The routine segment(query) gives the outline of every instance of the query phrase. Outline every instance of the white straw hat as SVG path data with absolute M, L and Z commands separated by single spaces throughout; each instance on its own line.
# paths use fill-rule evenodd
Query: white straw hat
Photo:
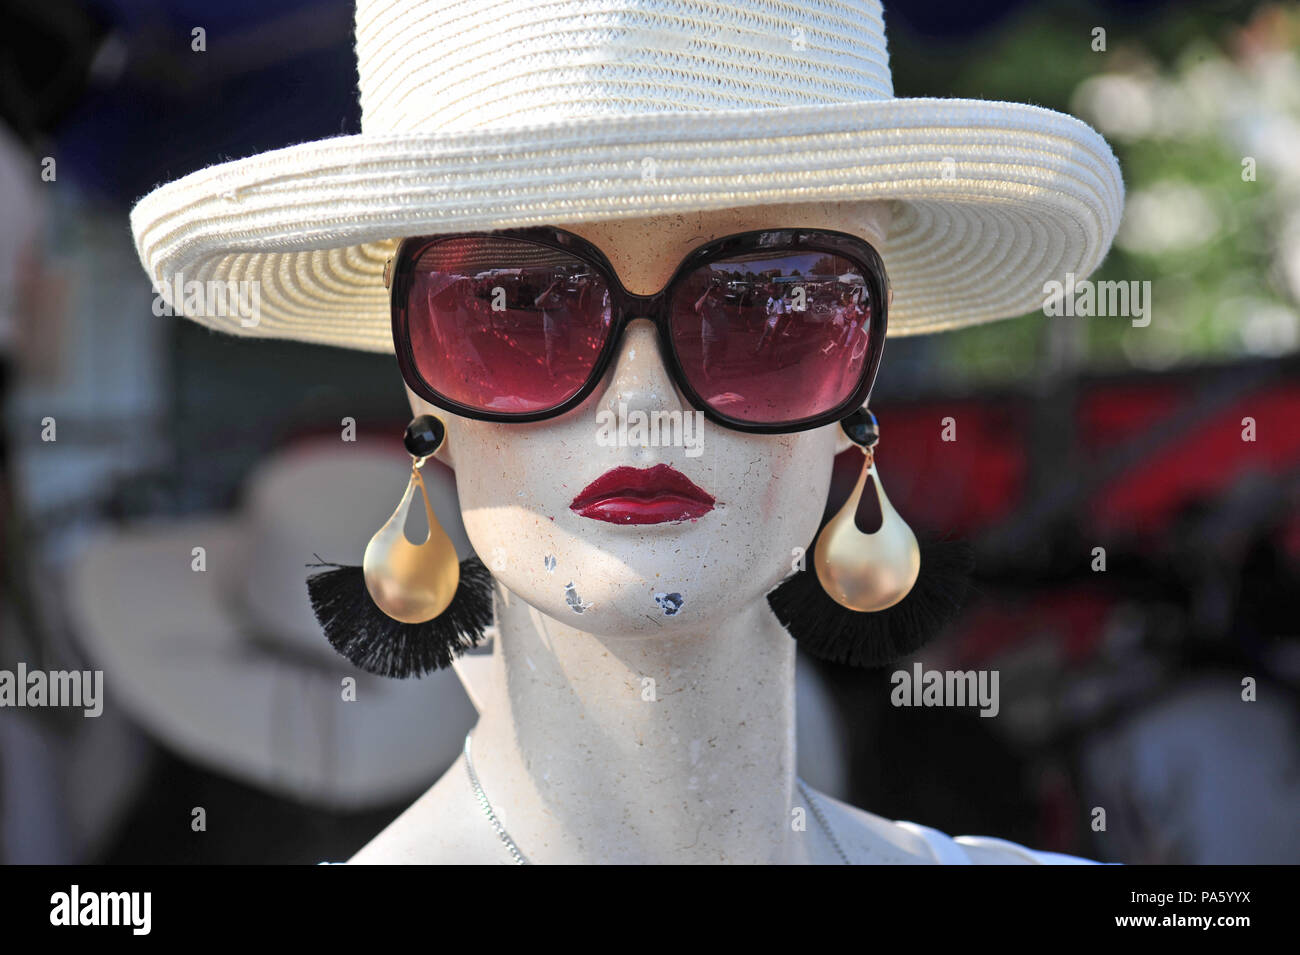
M 807 201 L 893 200 L 894 215 L 883 253 L 895 294 L 889 322 L 893 335 L 937 331 L 1025 313 L 1041 307 L 1045 282 L 1089 274 L 1105 255 L 1121 217 L 1123 186 L 1115 156 L 1094 129 L 1071 117 L 1029 105 L 954 99 L 894 98 L 880 4 L 877 0 L 357 0 L 356 29 L 363 131 L 212 166 L 157 189 L 139 202 L 130 216 L 139 255 L 167 303 L 210 327 L 246 336 L 295 339 L 373 351 L 392 351 L 384 265 L 398 237 Z M 260 300 L 256 314 L 184 304 L 176 293 L 195 281 L 256 281 Z

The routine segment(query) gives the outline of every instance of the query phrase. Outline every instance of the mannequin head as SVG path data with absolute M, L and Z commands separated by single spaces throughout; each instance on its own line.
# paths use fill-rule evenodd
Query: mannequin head
M 827 496 L 834 455 L 849 445 L 837 424 L 786 435 L 744 434 L 695 418 L 701 427 L 681 430 L 682 446 L 614 446 L 601 438 L 602 426 L 635 413 L 680 412 L 685 420 L 692 410 L 667 373 L 653 324 L 647 321 L 632 321 L 604 378 L 583 404 L 558 418 L 534 423 L 495 423 L 462 418 L 432 407 L 407 391 L 414 413 L 435 413 L 447 422 L 447 439 L 438 457 L 455 470 L 465 528 L 473 547 L 497 580 L 529 605 L 578 629 L 604 635 L 655 635 L 675 627 L 681 632 L 704 631 L 760 598 L 791 570 L 792 552 L 807 545 L 817 529 Z M 683 257 L 702 243 L 731 234 L 767 228 L 802 227 L 830 229 L 862 236 L 881 252 L 890 214 L 887 204 L 857 202 L 804 204 L 689 213 L 588 224 L 556 224 L 600 247 L 630 293 L 649 294 L 663 288 Z M 693 520 L 624 526 L 580 515 L 570 508 L 575 496 L 596 478 L 615 467 L 647 468 L 669 464 L 716 500 L 713 509 Z

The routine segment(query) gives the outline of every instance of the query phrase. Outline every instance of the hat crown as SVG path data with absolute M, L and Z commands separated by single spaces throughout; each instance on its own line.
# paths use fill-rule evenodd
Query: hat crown
M 766 108 L 889 99 L 893 96 L 881 5 L 877 0 L 752 0 L 722 3 L 696 0 L 357 0 L 356 33 L 363 130 L 368 133 L 456 130 L 510 126 L 604 115 Z

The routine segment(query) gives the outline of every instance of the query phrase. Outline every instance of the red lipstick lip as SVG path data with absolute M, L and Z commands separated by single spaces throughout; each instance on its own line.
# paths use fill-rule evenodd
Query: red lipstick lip
M 579 492 L 570 505 L 570 509 L 581 516 L 609 523 L 635 525 L 653 524 L 696 519 L 714 509 L 715 499 L 680 472 L 665 463 L 644 469 L 623 466 L 614 468 L 604 473 Z

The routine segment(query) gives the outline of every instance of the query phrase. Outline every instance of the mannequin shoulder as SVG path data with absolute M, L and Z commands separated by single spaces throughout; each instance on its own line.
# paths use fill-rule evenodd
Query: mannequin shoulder
M 811 802 L 805 829 L 809 861 L 831 864 L 841 862 L 840 848 L 853 864 L 901 865 L 958 864 L 1003 865 L 1085 863 L 1089 860 L 1031 850 L 1007 841 L 989 837 L 961 837 L 954 839 L 927 827 L 892 821 L 810 789 Z M 486 824 L 467 784 L 462 759 L 458 759 L 437 782 L 348 861 L 352 864 L 508 864 L 512 862 L 491 827 Z
M 1016 843 L 992 837 L 960 836 L 955 839 L 929 827 L 893 821 L 814 791 L 814 797 L 845 852 L 853 864 L 953 864 L 996 865 L 1093 864 L 1090 860 L 1054 853 L 1031 850 Z
M 924 838 L 889 820 L 814 790 L 809 789 L 813 804 L 807 824 L 813 861 L 833 863 L 839 861 L 839 855 L 816 816 L 816 811 L 820 811 L 830 832 L 853 864 L 931 864 L 934 860 Z
M 464 782 L 466 773 L 461 756 L 434 785 L 349 860 L 349 864 L 378 865 L 464 864 L 509 863 L 511 859 L 503 850 L 492 829 L 486 825 L 468 787 Z

